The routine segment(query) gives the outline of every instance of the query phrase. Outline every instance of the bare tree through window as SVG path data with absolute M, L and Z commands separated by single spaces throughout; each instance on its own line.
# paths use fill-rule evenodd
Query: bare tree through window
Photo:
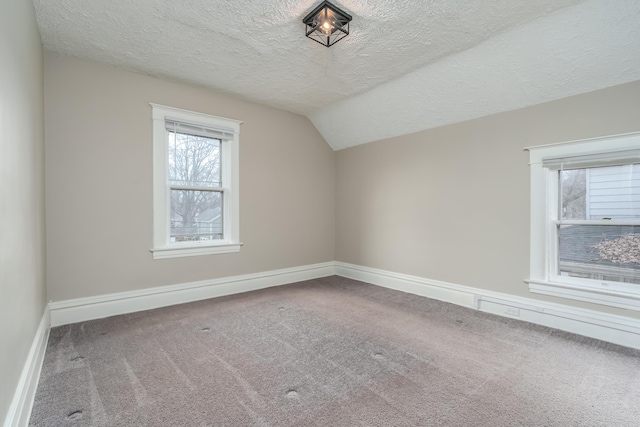
M 564 170 L 560 172 L 562 195 L 562 208 L 561 217 L 564 219 L 586 219 L 586 169 L 575 169 L 573 170 Z

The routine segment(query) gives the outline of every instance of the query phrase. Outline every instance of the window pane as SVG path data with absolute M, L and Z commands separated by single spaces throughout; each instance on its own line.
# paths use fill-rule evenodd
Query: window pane
M 170 242 L 218 240 L 223 239 L 222 192 L 216 191 L 171 190 L 171 204 L 170 221 L 171 225 L 170 236 Z
M 562 200 L 561 219 L 612 219 L 627 220 L 640 219 L 640 164 L 614 166 L 560 171 L 560 179 Z
M 564 225 L 559 227 L 559 275 L 566 276 L 593 279 L 597 280 L 636 283 L 640 284 L 640 226 L 574 225 Z
M 175 185 L 213 187 L 222 187 L 221 176 L 221 140 L 177 132 L 168 132 L 168 149 L 169 185 Z

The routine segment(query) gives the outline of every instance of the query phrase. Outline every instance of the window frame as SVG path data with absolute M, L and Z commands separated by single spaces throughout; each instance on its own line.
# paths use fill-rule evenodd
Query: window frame
M 624 157 L 629 153 L 629 159 L 636 158 L 631 155 L 632 151 L 640 149 L 640 132 L 529 147 L 525 148 L 530 155 L 530 272 L 527 281 L 531 293 L 542 294 L 640 311 L 640 285 L 619 282 L 561 276 L 558 273 L 558 240 L 557 231 L 559 192 L 558 170 L 542 164 L 550 159 L 566 158 L 570 159 L 586 156 L 595 159 L 596 164 L 589 167 L 597 167 L 597 159 L 601 157 L 603 166 L 607 165 L 607 159 L 613 154 Z M 609 221 L 600 224 L 615 225 L 628 224 L 634 221 Z
M 153 130 L 153 246 L 151 250 L 154 259 L 160 259 L 239 252 L 242 245 L 239 238 L 239 149 L 240 121 L 151 103 Z M 222 129 L 233 132 L 230 139 L 221 139 L 222 198 L 223 239 L 219 240 L 176 242 L 170 243 L 170 192 L 168 164 L 168 132 L 166 128 L 166 120 L 170 120 L 215 129 Z

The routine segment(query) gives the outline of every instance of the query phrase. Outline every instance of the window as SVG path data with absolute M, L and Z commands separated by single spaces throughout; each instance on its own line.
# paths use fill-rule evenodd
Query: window
M 154 206 L 153 219 L 154 239 L 152 252 L 155 259 L 234 252 L 238 252 L 241 245 L 239 241 L 239 198 L 238 189 L 239 121 L 152 104 L 153 128 Z
M 531 259 L 529 285 L 531 292 L 568 298 L 636 310 L 640 310 L 640 133 L 526 148 L 530 151 L 531 185 Z

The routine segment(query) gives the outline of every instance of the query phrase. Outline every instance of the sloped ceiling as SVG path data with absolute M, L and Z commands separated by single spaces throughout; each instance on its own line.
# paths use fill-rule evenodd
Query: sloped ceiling
M 304 37 L 302 19 L 320 0 L 270 0 L 261 2 L 244 0 L 33 0 L 45 49 L 153 75 L 195 84 L 308 116 L 334 150 L 547 101 L 640 79 L 640 3 L 636 0 L 493 0 L 489 2 L 477 0 L 336 0 L 353 18 L 350 35 L 329 49 Z

